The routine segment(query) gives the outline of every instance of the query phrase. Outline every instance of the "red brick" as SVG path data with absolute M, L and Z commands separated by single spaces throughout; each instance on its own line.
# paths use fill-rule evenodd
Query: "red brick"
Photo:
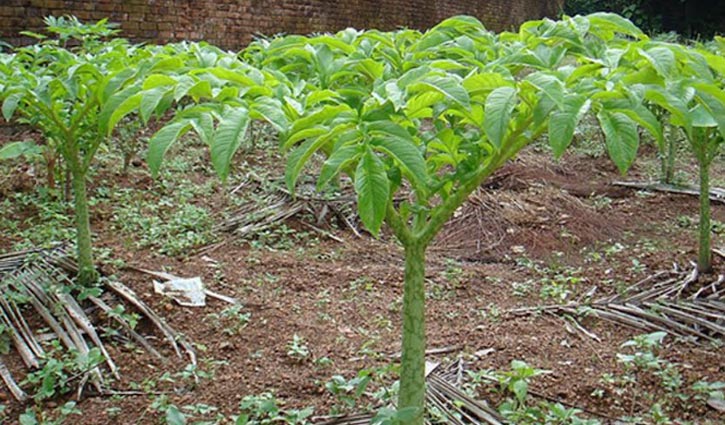
M 3 0 L 0 9 L 0 34 L 4 40 L 16 40 L 19 31 L 28 29 L 42 30 L 41 17 L 49 15 L 73 14 L 84 20 L 95 20 L 107 17 L 122 24 L 123 35 L 134 40 L 205 39 L 224 48 L 237 49 L 250 40 L 253 34 L 302 33 L 326 31 L 333 32 L 349 27 L 390 30 L 402 27 L 425 29 L 452 15 L 464 13 L 479 17 L 489 29 L 499 30 L 511 28 L 526 20 L 556 15 L 564 0 L 493 0 L 485 1 L 463 0 L 413 0 L 341 1 L 333 0 L 288 0 L 283 2 L 272 0 L 243 1 L 239 0 L 95 0 Z

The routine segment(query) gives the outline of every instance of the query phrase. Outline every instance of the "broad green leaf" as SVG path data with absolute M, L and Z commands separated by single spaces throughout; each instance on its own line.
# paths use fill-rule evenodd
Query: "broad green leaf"
M 665 47 L 655 47 L 647 50 L 639 49 L 640 54 L 647 59 L 650 63 L 661 76 L 667 78 L 671 77 L 676 70 L 676 61 L 674 53 L 669 49 Z
M 677 96 L 676 96 L 661 88 L 651 88 L 645 92 L 645 99 L 651 101 L 671 113 L 671 120 L 673 124 L 683 127 L 688 135 L 692 126 L 689 116 L 689 110 L 685 102 Z
M 557 105 L 560 109 L 564 109 L 564 96 L 563 83 L 557 78 L 552 75 L 549 75 L 542 72 L 538 72 L 527 77 L 527 81 L 540 90 L 545 95 Z
M 289 136 L 284 142 L 282 146 L 282 150 L 287 150 L 293 147 L 294 145 L 303 140 L 312 138 L 316 138 L 320 136 L 329 132 L 328 128 L 320 127 L 313 127 L 301 130 Z
M 373 144 L 375 149 L 380 150 L 384 152 L 395 160 L 401 167 L 404 174 L 408 175 L 415 189 L 424 193 L 427 191 L 427 186 L 428 176 L 425 161 L 421 152 L 411 135 L 402 127 L 390 121 L 376 121 L 367 125 L 367 129 L 373 138 Z
M 244 107 L 239 107 L 228 110 L 221 118 L 211 143 L 210 149 L 211 155 L 211 160 L 215 170 L 221 179 L 225 181 L 229 173 L 233 156 L 244 141 L 249 123 L 249 111 Z
M 491 92 L 492 93 L 486 98 L 485 107 L 484 129 L 487 136 L 492 145 L 498 149 L 500 149 L 511 120 L 511 116 L 516 104 L 516 89 L 512 87 L 501 87 Z
M 355 174 L 355 188 L 357 195 L 358 213 L 364 225 L 374 236 L 378 235 L 386 214 L 387 207 L 390 200 L 390 183 L 386 172 L 384 163 L 371 150 L 367 150 L 362 156 L 358 164 Z
M 639 143 L 639 136 L 635 122 L 626 115 L 618 112 L 611 113 L 607 111 L 601 111 L 597 116 L 604 134 L 608 151 L 610 157 L 623 175 L 629 169 L 636 157 Z
M 618 112 L 626 115 L 647 131 L 655 140 L 661 151 L 664 149 L 664 137 L 662 125 L 655 115 L 646 107 L 641 104 L 624 109 L 615 109 L 610 112 Z
M 586 17 L 590 22 L 592 31 L 599 29 L 606 31 L 617 32 L 625 35 L 629 35 L 636 38 L 642 38 L 646 37 L 642 31 L 629 20 L 613 13 L 601 12 L 587 15 Z
M 148 164 L 153 176 L 157 176 L 165 154 L 172 144 L 192 128 L 188 121 L 177 121 L 167 125 L 158 131 L 149 141 L 149 145 L 147 157 Z
M 433 90 L 442 94 L 447 98 L 466 108 L 470 107 L 470 101 L 467 90 L 462 87 L 461 82 L 450 76 L 445 77 L 439 76 L 429 76 L 420 80 L 407 89 L 412 92 L 428 91 Z
M 151 71 L 154 72 L 163 71 L 167 71 L 178 72 L 178 70 L 182 69 L 186 66 L 183 60 L 179 57 L 167 57 L 158 61 L 152 66 Z
M 290 134 L 294 134 L 302 130 L 309 128 L 338 116 L 345 112 L 349 111 L 349 107 L 346 105 L 326 105 L 297 120 L 293 124 Z
M 3 116 L 6 121 L 10 121 L 16 110 L 23 96 L 24 95 L 20 92 L 14 93 L 6 97 L 2 105 L 2 112 Z
M 550 118 L 548 127 L 549 141 L 555 157 L 559 158 L 569 146 L 572 140 L 577 125 L 589 109 L 591 102 L 582 96 L 573 96 L 565 100 L 565 109 L 562 111 L 557 111 L 552 114 Z
M 506 80 L 500 73 L 476 73 L 478 74 L 473 74 L 464 79 L 462 85 L 469 92 L 470 97 L 479 96 L 486 96 L 492 91 L 502 86 L 512 86 L 513 82 Z
M 211 113 L 205 112 L 201 112 L 198 117 L 191 118 L 189 122 L 193 126 L 194 130 L 199 136 L 202 141 L 209 146 L 211 146 L 214 135 L 214 122 Z
M 290 192 L 294 192 L 297 180 L 301 171 L 311 156 L 322 147 L 330 142 L 339 134 L 346 129 L 350 128 L 350 124 L 342 124 L 334 129 L 325 131 L 322 135 L 310 138 L 298 146 L 289 154 L 285 172 L 285 182 Z
M 132 85 L 117 93 L 113 94 L 103 106 L 98 116 L 99 128 L 102 134 L 110 135 L 113 129 L 120 119 L 138 107 L 140 103 L 140 96 L 136 96 L 140 90 L 139 85 Z M 137 97 L 133 100 L 128 100 L 135 97 Z
M 202 70 L 210 73 L 215 76 L 222 79 L 239 84 L 246 87 L 249 87 L 257 85 L 255 81 L 242 72 L 243 71 L 239 69 L 234 69 L 234 70 L 218 67 L 208 69 Z
M 144 123 L 147 123 L 149 119 L 154 112 L 164 96 L 170 91 L 170 88 L 165 86 L 160 86 L 147 90 L 146 90 L 141 93 L 141 98 L 139 108 L 139 114 Z
M 711 113 L 702 105 L 698 104 L 694 108 L 690 110 L 690 114 L 689 114 L 693 127 L 702 128 L 712 128 L 717 126 L 717 122 Z
M 14 142 L 8 143 L 0 147 L 0 160 L 14 159 L 24 155 L 32 155 L 40 153 L 42 151 L 42 147 L 39 146 L 33 142 L 27 141 L 22 142 Z
M 698 92 L 698 95 L 701 101 L 702 106 L 706 108 L 717 123 L 717 124 L 721 137 L 725 138 L 725 91 L 719 87 L 711 84 L 694 84 L 694 86 Z
M 102 84 L 102 91 L 101 89 L 102 96 L 100 100 L 101 104 L 105 104 L 105 102 L 127 83 L 135 77 L 137 77 L 137 70 L 130 68 L 125 68 L 117 73 L 109 75 L 106 80 Z
M 253 118 L 262 119 L 269 123 L 279 131 L 285 131 L 289 125 L 289 121 L 284 113 L 281 102 L 276 99 L 265 97 L 257 98 L 251 106 L 251 110 L 250 113 Z
M 317 189 L 321 190 L 336 176 L 347 166 L 358 160 L 362 153 L 360 145 L 352 144 L 343 146 L 332 152 L 329 158 L 324 163 L 321 169 L 317 184 Z
M 143 84 L 143 90 L 148 90 L 156 88 L 162 86 L 176 86 L 177 80 L 167 75 L 161 74 L 152 74 L 147 77 Z
M 166 409 L 165 419 L 167 425 L 187 425 L 187 418 L 176 406 L 172 405 Z

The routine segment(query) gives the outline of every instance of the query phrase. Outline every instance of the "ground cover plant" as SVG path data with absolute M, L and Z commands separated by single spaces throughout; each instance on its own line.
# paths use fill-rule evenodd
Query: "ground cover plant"
M 397 412 L 383 417 L 383 423 L 422 423 L 424 419 L 426 338 L 426 252 L 471 194 L 529 145 L 545 136 L 554 155 L 560 158 L 571 144 L 578 124 L 588 114 L 595 116 L 609 156 L 622 174 L 634 164 L 643 132 L 661 148 L 665 147 L 661 120 L 683 129 L 698 161 L 701 182 L 699 270 L 704 274 L 712 270 L 708 169 L 717 156 L 725 128 L 719 122 L 725 107 L 720 57 L 702 50 L 652 41 L 626 19 L 608 13 L 591 16 L 529 22 L 516 33 L 491 34 L 475 18 L 455 17 L 424 33 L 408 30 L 389 33 L 347 30 L 334 35 L 290 36 L 257 41 L 237 56 L 204 44 L 135 47 L 117 41 L 105 52 L 87 52 L 88 61 L 54 61 L 59 71 L 33 62 L 27 52 L 46 49 L 62 58 L 76 53 L 49 41 L 7 57 L 3 112 L 45 117 L 35 124 L 58 146 L 73 175 L 81 283 L 94 280 L 85 183 L 91 160 L 118 123 L 139 118 L 145 125 L 154 116 L 164 124 L 149 140 L 146 160 L 153 176 L 160 174 L 164 160 L 191 131 L 209 148 L 211 166 L 225 184 L 234 178 L 237 154 L 248 141 L 251 122 L 265 122 L 276 130 L 286 163 L 284 177 L 288 192 L 293 194 L 308 170 L 317 175 L 317 190 L 332 193 L 349 185 L 354 187 L 358 216 L 371 235 L 380 238 L 385 223 L 403 248 L 402 347 Z M 536 374 L 505 383 L 516 396 L 501 408 L 511 420 L 539 420 L 548 413 L 528 413 L 520 387 Z M 303 337 L 295 333 L 286 341 L 285 355 L 298 365 L 308 363 L 315 354 Z M 263 396 L 258 406 L 249 398 L 243 420 L 280 420 L 283 410 L 267 410 L 270 397 Z M 159 402 L 168 423 L 183 423 L 184 414 L 177 407 Z M 27 152 L 27 145 L 15 144 L 0 150 L 9 158 Z M 289 421 L 304 421 L 310 413 L 294 411 Z M 251 317 L 234 310 L 245 322 L 234 333 L 243 332 Z M 39 69 L 9 66 L 25 59 Z M 551 408 L 562 417 L 575 417 L 577 412 Z M 47 84 L 33 76 L 35 72 L 49 72 Z M 53 88 L 44 98 L 39 89 Z M 133 215 L 121 221 L 130 226 Z M 104 68 L 92 68 L 98 59 Z

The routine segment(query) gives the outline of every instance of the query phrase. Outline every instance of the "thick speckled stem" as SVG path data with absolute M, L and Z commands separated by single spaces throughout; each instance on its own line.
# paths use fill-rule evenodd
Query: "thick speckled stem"
M 425 395 L 425 349 L 426 345 L 425 322 L 425 255 L 426 245 L 414 240 L 405 247 L 405 275 L 403 303 L 403 335 L 402 354 L 398 408 L 403 409 L 411 407 L 418 408 L 417 414 L 414 420 L 409 422 L 412 425 L 423 425 L 423 410 Z

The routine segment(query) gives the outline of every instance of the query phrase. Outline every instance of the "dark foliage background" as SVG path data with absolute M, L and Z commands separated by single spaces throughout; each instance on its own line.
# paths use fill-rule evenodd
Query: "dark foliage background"
M 592 13 L 598 11 L 608 11 L 618 13 L 630 19 L 644 30 L 652 34 L 673 31 L 690 38 L 709 38 L 716 34 L 725 34 L 725 0 L 635 0 L 631 1 L 617 0 L 567 0 L 565 3 L 564 12 L 569 15 Z

